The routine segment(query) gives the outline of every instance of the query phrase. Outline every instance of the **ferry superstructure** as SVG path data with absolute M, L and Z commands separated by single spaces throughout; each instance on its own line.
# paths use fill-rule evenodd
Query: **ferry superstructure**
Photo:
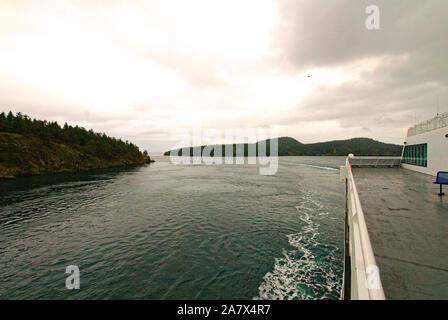
M 407 136 L 404 145 L 402 160 L 402 167 L 408 169 L 435 176 L 438 171 L 448 171 L 448 113 L 444 113 L 414 126 L 408 129 Z
M 408 129 L 401 157 L 357 157 L 351 154 L 347 157 L 345 166 L 341 167 L 341 179 L 346 181 L 345 246 L 344 277 L 341 299 L 381 300 L 386 299 L 448 299 L 448 196 L 442 197 L 438 196 L 438 186 L 433 184 L 437 171 L 448 171 L 448 113 L 444 113 L 414 126 Z

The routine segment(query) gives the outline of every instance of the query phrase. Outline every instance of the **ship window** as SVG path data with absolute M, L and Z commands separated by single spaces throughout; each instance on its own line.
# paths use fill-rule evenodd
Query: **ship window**
M 407 145 L 406 144 L 405 149 L 403 154 L 402 163 L 419 166 L 426 167 L 427 167 L 427 144 L 425 143 L 426 144 L 411 145 Z

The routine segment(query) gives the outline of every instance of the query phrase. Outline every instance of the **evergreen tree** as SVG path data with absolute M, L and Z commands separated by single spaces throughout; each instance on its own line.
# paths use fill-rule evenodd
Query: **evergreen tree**
M 76 126 L 71 126 L 66 123 L 61 127 L 56 121 L 50 122 L 33 119 L 19 112 L 14 116 L 10 110 L 6 116 L 3 111 L 0 115 L 0 131 L 22 134 L 22 135 L 35 137 L 48 142 L 52 141 L 57 142 L 72 146 L 86 153 L 100 158 L 104 158 L 109 160 L 118 159 L 125 156 L 129 158 L 140 159 L 147 157 L 147 153 L 142 153 L 137 146 L 127 141 L 125 142 L 119 139 L 109 137 L 104 133 L 96 133 L 92 130 L 87 130 L 84 128 Z

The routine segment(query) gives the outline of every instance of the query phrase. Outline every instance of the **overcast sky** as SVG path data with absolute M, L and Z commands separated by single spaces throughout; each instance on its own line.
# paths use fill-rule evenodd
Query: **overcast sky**
M 275 126 L 281 136 L 291 136 L 304 143 L 359 137 L 369 137 L 386 142 L 401 143 L 409 126 L 448 110 L 448 2 L 443 0 L 414 1 L 306 0 L 125 0 L 59 0 L 49 1 L 1 0 L 0 5 L 0 111 L 22 112 L 32 117 L 76 125 L 132 141 L 152 154 L 168 150 L 175 144 L 172 135 L 176 129 L 198 126 L 222 129 Z M 365 25 L 367 5 L 376 4 L 380 10 L 380 30 L 368 30 Z

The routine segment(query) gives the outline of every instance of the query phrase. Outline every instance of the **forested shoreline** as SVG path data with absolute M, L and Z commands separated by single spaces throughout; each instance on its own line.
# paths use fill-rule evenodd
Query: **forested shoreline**
M 141 152 L 135 144 L 108 136 L 103 133 L 99 133 L 77 126 L 71 126 L 66 123 L 62 126 L 54 121 L 32 119 L 26 115 L 19 113 L 14 115 L 11 111 L 7 114 L 0 112 L 0 178 L 12 178 L 23 175 L 31 175 L 113 167 L 148 163 L 152 162 L 146 150 Z

